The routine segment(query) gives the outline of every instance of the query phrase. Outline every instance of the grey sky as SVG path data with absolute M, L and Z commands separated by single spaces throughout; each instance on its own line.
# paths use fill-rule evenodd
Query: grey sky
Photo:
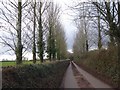
M 64 27 L 66 35 L 66 40 L 67 38 L 66 43 L 67 41 L 68 50 L 71 50 L 74 42 L 75 33 L 76 27 L 74 25 L 73 18 L 74 17 L 70 15 L 73 13 L 68 6 L 72 6 L 73 2 L 73 0 L 57 0 L 57 1 L 61 6 L 61 8 L 63 12 L 61 15 L 61 21 Z

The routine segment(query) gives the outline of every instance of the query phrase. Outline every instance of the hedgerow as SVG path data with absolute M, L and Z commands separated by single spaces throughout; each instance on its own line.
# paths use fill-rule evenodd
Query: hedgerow
M 67 67 L 69 63 L 69 61 L 59 61 L 57 62 L 45 64 L 37 64 L 25 65 L 21 67 L 16 67 L 16 68 L 14 67 L 6 68 L 2 70 L 2 88 L 59 88 L 65 72 Z
M 101 50 L 97 50 L 91 51 L 87 53 L 83 56 L 77 60 L 76 59 L 76 63 L 83 67 L 84 68 L 89 72 L 91 72 L 95 71 L 94 74 L 97 73 L 96 77 L 97 76 L 98 78 L 100 74 L 101 75 L 100 77 L 104 79 L 107 79 L 103 81 L 107 81 L 107 82 L 115 87 L 116 87 L 118 83 L 117 82 L 118 78 L 117 74 L 118 72 L 116 66 L 117 68 L 117 52 L 115 47 L 113 47 L 107 50 L 103 49 Z

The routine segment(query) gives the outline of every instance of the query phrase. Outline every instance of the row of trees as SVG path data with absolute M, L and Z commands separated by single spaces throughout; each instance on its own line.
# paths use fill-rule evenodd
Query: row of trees
M 115 1 L 115 2 L 84 2 L 80 3 L 73 8 L 71 9 L 76 10 L 77 14 L 74 20 L 78 30 L 78 32 L 76 36 L 75 42 L 73 47 L 74 47 L 73 49 L 81 51 L 82 52 L 86 52 L 90 50 L 92 48 L 96 48 L 100 49 L 105 47 L 110 46 L 118 45 L 119 39 L 119 2 Z M 77 45 L 79 48 L 77 49 Z
M 0 39 L 0 43 L 6 47 L 9 47 L 9 50 L 5 51 L 7 52 L 12 50 L 15 53 L 16 57 L 16 62 L 17 64 L 21 64 L 22 62 L 22 58 L 26 53 L 27 52 L 31 52 L 32 50 L 33 56 L 33 63 L 36 63 L 36 56 L 37 54 L 40 59 L 42 63 L 43 62 L 45 53 L 49 54 L 48 55 L 49 60 L 62 59 L 66 58 L 67 49 L 65 35 L 64 29 L 60 21 L 60 7 L 56 4 L 53 3 L 55 2 L 44 1 L 28 0 L 24 1 L 20 0 L 12 2 L 13 1 L 7 0 L 9 1 L 1 1 L 0 4 L 1 4 L 0 11 L 0 20 L 3 21 L 2 24 L 3 27 L 0 28 L 1 29 L 0 34 L 1 32 Z
M 52 6 L 54 7 L 49 8 L 48 13 L 48 26 L 49 32 L 47 40 L 47 48 L 48 56 L 50 60 L 52 59 L 56 59 L 57 56 L 58 59 L 62 59 L 66 57 L 66 51 L 67 47 L 65 41 L 66 41 L 65 36 L 64 29 L 61 24 L 59 20 L 58 22 L 58 20 L 60 16 L 60 8 L 57 7 L 57 4 L 55 7 L 52 2 Z
M 101 14 L 100 14 L 98 10 L 92 3 L 88 2 L 84 2 L 80 3 L 77 5 L 78 6 L 72 9 L 77 10 L 78 14 L 77 12 L 77 18 L 76 16 L 74 20 L 77 27 L 78 33 L 77 33 L 75 41 L 74 46 L 73 46 L 75 51 L 78 50 L 77 52 L 79 52 L 83 53 L 87 52 L 92 48 L 96 48 L 101 49 L 103 45 L 102 46 L 102 42 L 104 45 L 105 41 L 102 40 L 103 36 L 105 39 L 104 35 L 104 31 L 103 30 L 102 31 L 103 27 L 107 24 L 103 22 L 104 21 L 100 19 Z
M 92 48 L 95 48 L 97 45 L 97 47 L 100 51 L 101 48 L 107 47 L 107 49 L 110 49 L 112 47 L 117 47 L 116 52 L 117 50 L 117 63 L 116 67 L 118 78 L 118 85 L 120 85 L 120 51 L 120 2 L 117 0 L 111 2 L 110 0 L 108 2 L 104 1 L 100 0 L 102 1 L 94 2 L 83 2 L 78 4 L 73 8 L 71 8 L 78 11 L 76 19 L 75 17 L 75 22 L 77 26 L 78 30 L 78 32 L 76 36 L 73 48 L 75 57 L 77 57 L 79 58 L 81 54 L 84 54 L 90 50 L 90 47 L 93 46 Z M 106 45 L 105 43 L 106 41 Z

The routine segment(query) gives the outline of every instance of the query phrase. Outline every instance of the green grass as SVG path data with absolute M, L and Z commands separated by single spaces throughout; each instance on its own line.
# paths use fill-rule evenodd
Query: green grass
M 16 64 L 16 62 L 14 61 L 2 61 L 4 62 L 0 61 L 0 67 L 3 66 L 1 67 L 11 66 L 15 66 Z M 23 61 L 23 65 L 28 64 L 33 64 L 33 61 Z M 40 61 L 35 62 L 38 64 L 40 64 Z
M 15 66 L 15 62 L 11 61 L 9 62 L 1 62 L 1 64 L 3 67 L 8 66 Z

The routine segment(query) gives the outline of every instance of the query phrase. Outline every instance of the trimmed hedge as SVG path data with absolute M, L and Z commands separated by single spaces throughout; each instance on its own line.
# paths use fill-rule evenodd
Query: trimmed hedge
M 65 72 L 68 66 L 69 62 L 70 61 L 57 61 L 59 62 L 55 62 L 44 64 L 39 64 L 25 65 L 21 67 L 16 67 L 16 68 L 14 67 L 6 68 L 2 70 L 2 87 L 5 88 L 59 88 L 63 78 Z

